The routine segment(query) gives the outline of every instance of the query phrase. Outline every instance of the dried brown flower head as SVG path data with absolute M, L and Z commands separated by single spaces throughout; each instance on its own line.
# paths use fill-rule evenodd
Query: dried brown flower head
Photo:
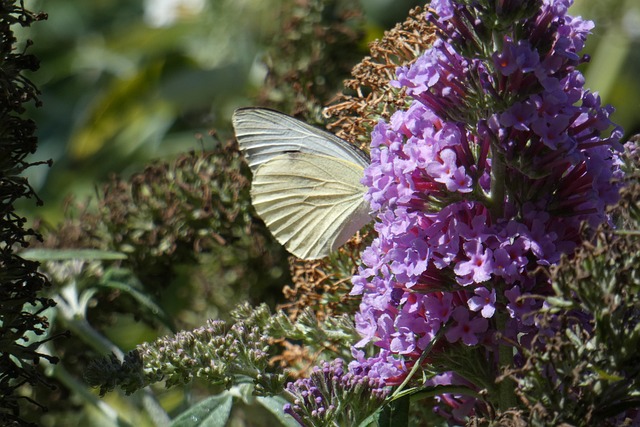
M 435 40 L 434 30 L 425 20 L 425 11 L 418 7 L 411 10 L 407 19 L 385 33 L 383 38 L 370 43 L 370 54 L 352 69 L 353 78 L 345 81 L 346 92 L 338 95 L 324 111 L 324 115 L 332 120 L 329 129 L 335 129 L 338 136 L 359 146 L 364 149 L 368 149 L 370 132 L 380 118 L 389 118 L 399 107 L 404 107 L 407 102 L 403 91 L 390 86 L 389 82 L 395 78 L 396 67 L 412 64 Z

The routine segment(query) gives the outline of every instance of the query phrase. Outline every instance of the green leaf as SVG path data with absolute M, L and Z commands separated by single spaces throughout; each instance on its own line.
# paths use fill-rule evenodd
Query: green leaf
M 96 260 L 120 260 L 128 258 L 125 254 L 119 252 L 93 249 L 29 249 L 20 253 L 20 256 L 26 259 L 38 261 L 52 261 L 75 260 L 85 260 L 89 261 Z
M 287 400 L 280 396 L 270 396 L 266 397 L 260 396 L 256 398 L 257 402 L 261 404 L 265 408 L 269 411 L 281 422 L 282 426 L 291 427 L 299 427 L 299 424 L 294 419 L 294 418 L 284 413 L 283 407 L 287 403 Z
M 379 419 L 379 425 L 382 427 L 408 427 L 409 423 L 409 416 L 410 396 L 407 395 L 396 399 L 384 406 Z
M 230 393 L 224 392 L 225 393 L 210 397 L 200 402 L 174 419 L 170 425 L 172 427 L 224 427 L 229 417 L 232 405 L 233 399 Z
M 98 286 L 111 289 L 116 289 L 128 294 L 136 300 L 140 305 L 144 307 L 163 323 L 162 324 L 170 330 L 175 332 L 175 327 L 172 320 L 162 308 L 147 294 L 143 290 L 142 285 L 137 278 L 131 271 L 124 269 L 117 269 L 108 269 L 98 284 Z
M 625 378 L 622 376 L 609 373 L 604 370 L 593 367 L 594 371 L 598 374 L 599 379 L 611 382 L 615 382 L 624 380 Z
M 255 387 L 253 383 L 251 378 L 237 376 L 235 380 L 237 384 L 228 389 L 229 393 L 233 396 L 241 400 L 246 404 L 250 406 L 254 404 L 256 399 L 254 393 Z M 250 382 L 241 382 L 244 380 Z
M 383 413 L 383 408 L 380 408 L 375 412 L 362 421 L 358 426 L 359 427 L 367 427 L 378 426 L 380 425 L 379 421 L 382 413 Z

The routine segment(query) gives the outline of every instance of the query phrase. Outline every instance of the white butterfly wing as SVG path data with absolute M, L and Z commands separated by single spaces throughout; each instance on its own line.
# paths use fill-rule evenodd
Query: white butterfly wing
M 297 257 L 304 259 L 316 259 L 324 257 L 347 241 L 354 234 L 371 220 L 368 205 L 363 197 L 367 189 L 360 182 L 363 175 L 363 167 L 350 161 L 326 155 L 299 152 L 281 154 L 270 158 L 257 167 L 254 173 L 251 192 L 254 207 L 278 241 Z
M 332 134 L 314 127 L 277 111 L 259 108 L 243 108 L 235 111 L 233 117 L 234 130 L 240 146 L 253 173 L 251 194 L 254 207 L 278 241 L 293 254 L 302 259 L 315 259 L 324 257 L 347 241 L 356 232 L 370 221 L 369 208 L 363 197 L 367 189 L 360 183 L 364 170 L 369 164 L 369 157 L 362 151 Z
M 343 140 L 328 132 L 319 129 L 277 111 L 261 108 L 241 108 L 234 112 L 232 120 L 236 137 L 253 173 L 262 164 L 274 157 L 287 152 L 302 152 L 330 156 L 349 161 L 364 168 L 368 166 L 370 162 L 369 157 L 364 152 Z

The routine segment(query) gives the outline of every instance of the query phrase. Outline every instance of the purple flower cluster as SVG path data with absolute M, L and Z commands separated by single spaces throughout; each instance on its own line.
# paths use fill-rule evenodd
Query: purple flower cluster
M 580 225 L 584 220 L 594 225 L 606 221 L 605 207 L 617 200 L 618 188 L 610 182 L 619 172 L 620 131 L 609 118 L 613 108 L 601 106 L 599 96 L 583 88 L 584 78 L 575 67 L 586 59 L 578 55 L 593 24 L 565 14 L 572 1 L 505 1 L 497 12 L 493 1 L 475 8 L 476 2 L 432 1 L 435 13 L 427 16 L 443 37 L 410 66 L 397 69 L 396 87 L 403 88 L 414 100 L 407 110 L 394 113 L 389 122 L 380 121 L 371 134 L 371 165 L 366 170 L 363 182 L 369 189 L 366 197 L 377 216 L 376 229 L 378 236 L 362 255 L 362 265 L 353 279 L 353 294 L 363 296 L 355 324 L 362 337 L 356 348 L 372 342 L 381 352 L 368 360 L 359 352 L 356 365 L 371 367 L 369 375 L 397 385 L 407 373 L 406 366 L 415 361 L 443 327 L 446 341 L 471 346 L 483 344 L 489 352 L 497 352 L 496 332 L 524 346 L 538 330 L 532 313 L 543 305 L 543 298 L 520 298 L 527 295 L 546 296 L 553 292 L 546 276 L 534 273 L 538 267 L 556 264 L 562 254 L 571 254 L 581 240 Z M 500 29 L 487 26 L 500 21 Z
M 287 384 L 285 391 L 288 399 L 291 403 L 285 405 L 284 412 L 292 416 L 300 425 L 307 427 L 335 425 L 344 426 L 357 426 L 379 408 L 387 396 L 389 391 L 384 388 L 383 380 L 366 375 L 369 369 L 360 367 L 348 373 L 344 368 L 344 361 L 339 358 L 330 363 L 325 362 L 321 367 L 315 367 L 309 378 L 303 378 Z

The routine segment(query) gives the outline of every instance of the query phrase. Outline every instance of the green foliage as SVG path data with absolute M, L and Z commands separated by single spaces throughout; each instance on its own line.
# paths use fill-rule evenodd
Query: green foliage
M 173 427 L 222 426 L 226 425 L 228 419 L 231 411 L 232 403 L 232 396 L 228 393 L 223 393 L 219 395 L 212 396 L 200 402 L 178 417 L 170 424 Z
M 156 162 L 127 180 L 114 177 L 103 189 L 96 210 L 89 207 L 81 211 L 77 218 L 71 216 L 56 228 L 46 233 L 45 246 L 51 248 L 71 248 L 75 247 L 103 249 L 122 253 L 127 256 L 120 266 L 130 269 L 150 295 L 157 295 L 173 282 L 183 279 L 184 267 L 208 260 L 204 268 L 217 268 L 226 275 L 209 278 L 210 285 L 219 288 L 235 286 L 246 291 L 253 287 L 257 300 L 271 288 L 280 286 L 286 270 L 286 253 L 272 238 L 264 226 L 253 217 L 250 203 L 248 171 L 235 145 L 219 145 L 210 152 L 184 154 L 172 163 Z M 122 305 L 111 306 L 109 310 L 136 311 L 123 300 Z M 193 288 L 195 298 L 207 291 L 206 287 Z
M 113 178 L 103 189 L 97 204 L 81 208 L 75 217 L 70 213 L 68 219 L 57 227 L 47 230 L 44 247 L 24 254 L 45 261 L 43 268 L 55 284 L 55 297 L 58 302 L 53 330 L 70 329 L 74 338 L 50 346 L 49 352 L 66 355 L 63 362 L 66 374 L 81 377 L 87 362 L 98 354 L 113 353 L 123 357 L 118 345 L 126 346 L 155 338 L 157 327 L 164 326 L 164 331 L 200 324 L 217 309 L 218 318 L 228 316 L 229 307 L 251 297 L 263 301 L 273 300 L 273 289 L 280 288 L 286 268 L 287 253 L 273 240 L 263 224 L 251 215 L 247 169 L 234 145 L 217 145 L 214 151 L 185 154 L 172 163 L 156 162 L 128 180 Z M 145 321 L 133 323 L 118 336 L 118 330 L 109 327 L 131 317 Z M 73 382 L 72 391 L 80 394 L 87 393 L 82 384 Z M 64 401 L 55 406 L 62 416 L 68 402 Z M 63 381 L 61 368 L 54 371 L 55 380 Z M 136 377 L 131 370 L 121 374 Z
M 407 427 L 409 424 L 409 412 L 410 398 L 409 396 L 405 396 L 394 401 L 388 405 L 386 405 L 380 417 L 380 427 Z

